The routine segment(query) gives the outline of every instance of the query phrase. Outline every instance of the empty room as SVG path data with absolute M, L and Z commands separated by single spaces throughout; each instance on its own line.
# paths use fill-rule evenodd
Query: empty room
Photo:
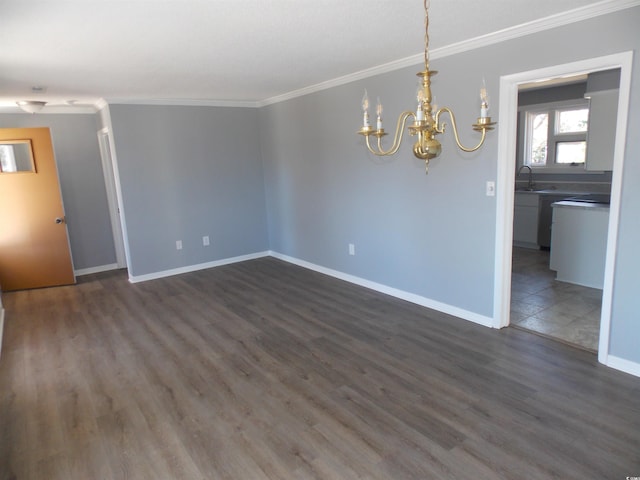
M 640 174 L 639 0 L 471 1 L 426 0 L 325 2 L 199 0 L 26 2 L 9 0 L 0 5 L 0 459 L 0 480 L 61 479 L 619 479 L 640 477 L 640 303 L 638 299 Z

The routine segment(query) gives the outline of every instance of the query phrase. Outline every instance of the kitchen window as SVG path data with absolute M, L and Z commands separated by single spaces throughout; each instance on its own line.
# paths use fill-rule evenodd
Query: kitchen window
M 539 171 L 544 170 L 551 172 L 573 172 L 577 169 L 584 170 L 586 155 L 586 142 L 588 127 L 589 105 L 587 100 L 576 101 L 523 107 L 521 111 L 521 125 L 523 135 L 522 150 L 522 164 Z

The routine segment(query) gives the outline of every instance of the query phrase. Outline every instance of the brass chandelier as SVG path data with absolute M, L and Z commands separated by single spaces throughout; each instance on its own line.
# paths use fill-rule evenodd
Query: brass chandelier
M 382 107 L 379 98 L 376 109 L 377 122 L 376 129 L 372 127 L 369 120 L 369 100 L 366 90 L 362 101 L 363 115 L 363 126 L 357 133 L 365 137 L 368 150 L 376 156 L 391 156 L 397 152 L 402 142 L 402 135 L 408 119 L 413 117 L 413 121 L 408 128 L 411 136 L 419 136 L 413 147 L 413 152 L 416 157 L 425 161 L 427 173 L 429 160 L 438 156 L 442 149 L 440 142 L 436 139 L 436 135 L 444 133 L 446 124 L 440 121 L 440 117 L 445 112 L 449 114 L 456 144 L 462 151 L 471 152 L 478 150 L 484 143 L 487 131 L 493 130 L 495 124 L 488 115 L 488 98 L 486 88 L 484 84 L 480 90 L 480 116 L 472 126 L 473 130 L 481 132 L 481 139 L 475 147 L 465 147 L 460 142 L 454 113 L 447 107 L 438 108 L 432 104 L 431 79 L 438 72 L 429 69 L 429 32 L 428 0 L 424 0 L 425 23 L 424 61 L 425 69 L 416 75 L 422 79 L 417 94 L 418 105 L 416 111 L 403 111 L 398 120 L 392 146 L 386 151 L 382 146 L 382 137 L 387 135 L 382 125 Z M 372 147 L 371 136 L 378 138 L 376 144 Z

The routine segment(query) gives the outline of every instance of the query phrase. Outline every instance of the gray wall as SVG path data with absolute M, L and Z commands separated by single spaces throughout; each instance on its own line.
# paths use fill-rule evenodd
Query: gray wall
M 271 248 L 281 253 L 484 315 L 491 315 L 492 301 L 495 200 L 484 195 L 486 180 L 495 179 L 495 154 L 497 135 L 490 136 L 486 147 L 475 154 L 462 154 L 454 147 L 450 135 L 442 138 L 444 154 L 431 162 L 429 175 L 425 174 L 425 165 L 411 154 L 411 142 L 406 142 L 396 157 L 382 160 L 366 152 L 362 138 L 355 133 L 362 120 L 360 102 L 365 86 L 372 98 L 380 97 L 386 111 L 386 128 L 391 130 L 402 107 L 411 108 L 415 105 L 416 76 L 419 66 L 371 78 L 264 108 L 261 112 L 262 153 L 265 165 Z M 443 85 L 455 84 L 458 67 L 442 69 L 434 82 L 438 103 L 448 98 L 464 130 L 462 138 L 468 145 L 479 138 L 469 127 L 479 115 L 479 94 L 483 73 L 479 69 L 476 76 L 465 74 L 465 88 L 444 89 Z M 355 243 L 356 256 L 348 256 L 348 243 Z M 490 85 L 490 89 L 497 97 L 497 87 Z
M 256 133 L 258 129 L 256 109 L 207 107 L 110 105 L 110 110 L 122 195 L 130 258 L 130 276 L 135 277 L 268 250 L 263 174 Z M 201 238 L 207 234 L 210 238 L 210 247 L 204 247 Z M 176 250 L 176 240 L 183 241 L 183 250 Z
M 270 246 L 277 252 L 423 296 L 482 315 L 492 316 L 496 220 L 495 199 L 485 196 L 485 181 L 497 178 L 497 134 L 491 134 L 484 148 L 473 154 L 461 154 L 454 146 L 450 132 L 442 137 L 444 153 L 431 164 L 429 176 L 424 176 L 422 164 L 412 156 L 409 141 L 392 160 L 381 160 L 366 153 L 362 138 L 355 134 L 361 123 L 360 101 L 365 86 L 372 97 L 380 96 L 385 107 L 387 129 L 391 128 L 401 109 L 413 107 L 418 66 L 345 85 L 263 108 L 260 112 L 261 152 L 264 160 Z M 478 138 L 468 128 L 478 115 L 478 89 L 484 75 L 493 103 L 492 115 L 496 116 L 500 76 L 639 48 L 640 7 L 634 8 L 433 61 L 432 67 L 440 71 L 431 84 L 438 104 L 452 107 L 463 131 L 462 140 L 469 145 Z M 627 139 L 619 240 L 614 287 L 610 354 L 634 362 L 640 362 L 637 280 L 640 269 L 640 224 L 637 213 L 640 209 L 640 142 L 632 133 Z M 628 132 L 640 131 L 640 61 L 636 55 L 634 62 Z M 356 256 L 347 255 L 347 243 L 356 243 Z
M 74 266 L 76 270 L 114 264 L 116 261 L 103 174 L 97 136 L 98 125 L 94 114 L 15 114 L 0 114 L 0 127 L 49 127 L 51 132 L 67 222 Z

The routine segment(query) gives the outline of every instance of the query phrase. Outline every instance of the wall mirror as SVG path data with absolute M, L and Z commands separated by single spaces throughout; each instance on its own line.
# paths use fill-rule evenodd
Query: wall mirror
M 35 172 L 35 164 L 34 162 L 31 141 L 27 140 L 8 140 L 0 141 L 0 174 L 5 173 L 30 172 Z

